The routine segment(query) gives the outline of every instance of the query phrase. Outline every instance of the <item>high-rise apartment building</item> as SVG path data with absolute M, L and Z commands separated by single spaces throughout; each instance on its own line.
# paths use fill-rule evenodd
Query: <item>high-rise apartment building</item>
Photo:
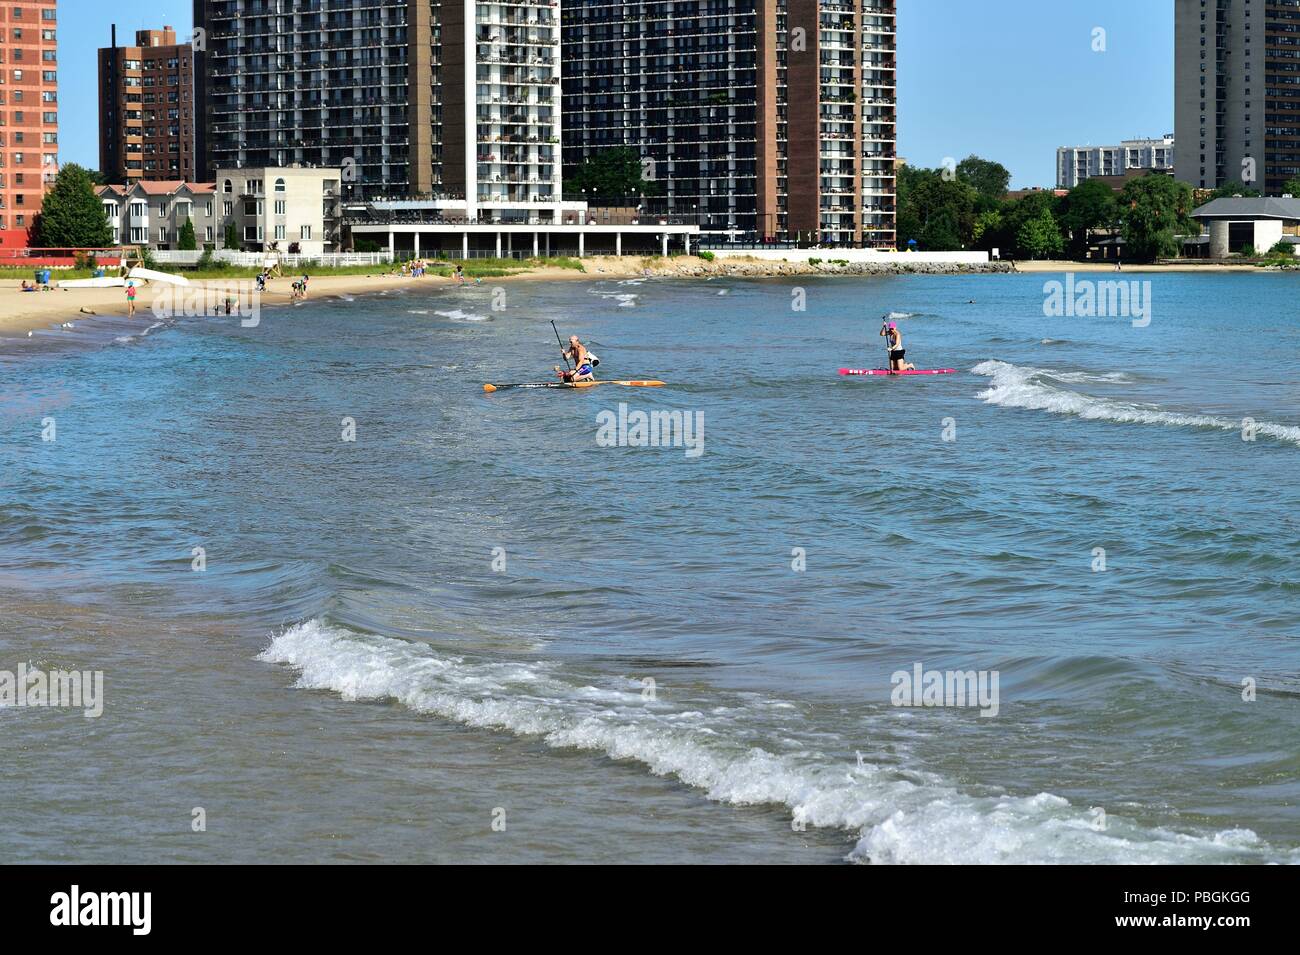
M 624 145 L 638 150 L 654 188 L 643 201 L 651 212 L 696 216 L 704 232 L 738 238 L 802 238 L 832 244 L 893 248 L 896 138 L 895 0 L 671 0 L 615 3 L 610 0 L 566 0 L 563 7 L 565 164 L 568 175 L 605 148 Z
M 645 213 L 694 218 L 713 234 L 749 239 L 800 238 L 832 244 L 894 246 L 895 68 L 895 0 L 666 0 L 617 4 L 606 0 L 329 0 L 327 4 L 274 0 L 195 0 L 195 22 L 204 40 L 195 83 L 201 111 L 199 179 L 218 166 L 324 166 L 341 168 L 346 199 L 428 197 L 446 214 L 495 221 L 559 222 L 584 197 L 565 194 L 561 174 L 611 146 L 632 146 L 647 164 L 653 195 L 586 197 L 645 205 Z
M 500 219 L 552 218 L 560 214 L 561 191 L 559 83 L 560 69 L 559 5 L 555 1 L 479 2 L 472 0 L 332 0 L 328 4 L 273 0 L 195 0 L 195 21 L 206 39 L 198 88 L 204 114 L 203 177 L 216 167 L 297 165 L 340 168 L 347 198 L 429 196 L 456 200 L 459 215 Z
M 1139 139 L 1122 141 L 1119 145 L 1059 147 L 1057 151 L 1057 187 L 1070 190 L 1087 179 L 1099 176 L 1123 176 L 1131 170 L 1145 169 L 1166 172 L 1174 171 L 1174 136 L 1171 134 L 1159 139 Z
M 1270 195 L 1278 195 L 1287 181 L 1300 174 L 1300 73 L 1295 72 L 1300 52 L 1300 0 L 1175 0 L 1175 130 L 1179 153 L 1176 177 L 1199 188 L 1213 188 L 1237 180 Z
M 301 165 L 342 169 L 345 193 L 368 196 L 430 192 L 437 180 L 437 157 L 432 153 L 437 50 L 433 15 L 440 5 L 434 0 L 334 0 L 304 3 L 297 0 L 194 0 L 194 24 L 198 28 L 196 90 L 200 119 L 198 179 L 209 180 L 217 167 L 229 168 Z
M 560 221 L 563 197 L 561 180 L 560 9 L 556 2 L 443 2 L 438 7 L 441 66 L 440 74 L 442 187 L 449 196 L 466 196 L 468 217 L 508 221 Z
M 41 208 L 44 192 L 57 173 L 58 133 L 57 59 L 56 46 L 57 17 L 55 0 L 27 0 L 23 2 L 0 2 L 0 68 L 4 74 L 0 87 L 0 232 L 7 233 L 5 245 L 25 244 L 25 234 Z
M 193 55 L 190 43 L 179 43 L 173 27 L 137 31 L 134 46 L 118 46 L 115 25 L 111 27 L 111 46 L 99 49 L 100 119 L 100 170 L 109 181 L 166 180 L 194 180 L 196 171 Z

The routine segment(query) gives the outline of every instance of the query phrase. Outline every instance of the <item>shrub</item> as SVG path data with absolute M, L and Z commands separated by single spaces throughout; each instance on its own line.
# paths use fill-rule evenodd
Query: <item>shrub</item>
M 712 252 L 707 250 L 699 250 L 698 256 L 702 261 L 709 262 L 714 261 L 716 255 Z

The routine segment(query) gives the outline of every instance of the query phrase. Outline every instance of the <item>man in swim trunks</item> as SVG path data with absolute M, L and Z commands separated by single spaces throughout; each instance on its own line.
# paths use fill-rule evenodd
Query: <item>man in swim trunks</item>
M 905 361 L 905 350 L 903 346 L 901 333 L 898 329 L 896 323 L 889 321 L 885 321 L 879 334 L 886 338 L 889 361 L 889 371 L 896 372 L 914 370 L 915 366 Z
M 555 366 L 554 370 L 561 379 L 566 382 L 585 381 L 594 380 L 594 367 L 586 348 L 580 341 L 577 336 L 570 336 L 569 345 L 562 353 L 565 358 L 571 360 L 573 364 L 573 369 L 565 369 Z

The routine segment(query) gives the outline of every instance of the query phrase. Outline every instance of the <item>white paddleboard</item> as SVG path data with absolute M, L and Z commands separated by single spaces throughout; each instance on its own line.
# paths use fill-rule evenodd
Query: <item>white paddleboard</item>
M 187 286 L 191 284 L 188 278 L 183 276 L 135 266 L 129 273 L 129 278 L 146 280 L 172 284 L 180 286 Z

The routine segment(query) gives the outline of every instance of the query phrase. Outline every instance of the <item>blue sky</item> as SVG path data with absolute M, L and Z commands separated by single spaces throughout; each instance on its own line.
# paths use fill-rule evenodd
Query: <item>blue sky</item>
M 910 164 L 936 168 L 947 156 L 959 160 L 972 153 L 1003 163 L 1012 173 L 1012 187 L 1055 185 L 1055 148 L 1065 145 L 1100 144 L 1173 132 L 1173 0 L 898 0 L 899 44 L 898 151 Z M 1092 52 L 1093 29 L 1105 29 L 1106 52 Z
M 60 162 L 74 162 L 92 169 L 99 168 L 97 49 L 110 46 L 110 26 L 117 23 L 119 45 L 132 44 L 136 30 L 157 29 L 168 24 L 187 37 L 192 29 L 192 0 L 124 0 L 114 3 L 101 0 L 62 0 L 58 3 L 59 115 Z
M 1140 136 L 1157 136 L 1173 131 L 1173 0 L 899 0 L 899 152 L 912 164 L 934 167 L 948 156 L 959 160 L 972 153 L 1000 162 L 1012 171 L 1012 186 L 1054 185 L 1056 146 L 1107 143 Z M 110 23 L 118 23 L 119 42 L 130 41 L 135 30 L 170 25 L 187 34 L 192 24 L 191 0 L 129 0 L 115 4 L 84 0 L 60 2 L 60 159 L 98 167 L 96 49 L 108 45 Z M 1106 52 L 1092 51 L 1094 28 L 1105 29 Z

